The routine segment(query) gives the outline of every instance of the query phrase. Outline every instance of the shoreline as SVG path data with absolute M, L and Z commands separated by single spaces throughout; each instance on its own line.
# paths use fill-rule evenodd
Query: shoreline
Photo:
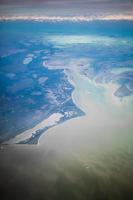
M 44 120 L 42 121 L 38 124 L 32 128 L 25 131 L 16 136 L 17 137 L 12 138 L 2 144 L 16 144 L 20 142 L 24 141 L 32 137 L 34 133 L 35 135 L 36 131 L 44 129 L 47 127 L 53 126 L 56 125 L 62 116 L 62 114 L 58 113 L 53 113 L 53 114 Z
M 40 147 L 45 149 L 53 149 L 60 152 L 64 150 L 66 151 L 70 148 L 75 148 L 72 146 L 77 146 L 78 142 L 80 146 L 84 145 L 84 149 L 87 144 L 80 144 L 80 140 L 86 140 L 90 143 L 93 137 L 100 139 L 99 138 L 100 133 L 103 140 L 103 134 L 106 128 L 108 133 L 105 137 L 108 139 L 108 134 L 115 138 L 114 133 L 128 130 L 128 125 L 131 129 L 132 125 L 132 116 L 131 112 L 126 112 L 127 110 L 126 106 L 126 102 L 120 102 L 119 106 L 116 100 L 117 97 L 113 96 L 113 91 L 116 87 L 112 88 L 112 84 L 109 88 L 106 88 L 105 97 L 105 102 L 100 102 L 94 101 L 93 97 L 89 93 L 89 88 L 92 88 L 93 80 L 92 82 L 86 77 L 79 72 L 73 68 L 73 71 L 69 74 L 76 76 L 71 80 L 68 76 L 69 81 L 75 88 L 72 94 L 72 98 L 77 107 L 81 109 L 85 114 L 85 116 L 75 118 L 67 121 L 47 131 L 45 135 L 41 135 L 38 142 Z M 95 85 L 94 83 L 94 93 L 99 90 L 100 84 Z M 64 145 L 62 144 L 64 141 Z

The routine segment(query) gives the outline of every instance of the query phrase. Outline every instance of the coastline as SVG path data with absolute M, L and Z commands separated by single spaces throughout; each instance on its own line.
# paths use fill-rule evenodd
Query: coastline
M 74 87 L 75 88 L 72 94 L 73 101 L 81 110 L 85 112 L 85 116 L 77 118 L 72 119 L 65 122 L 64 123 L 52 128 L 46 132 L 47 133 L 39 138 L 39 144 L 40 148 L 44 149 L 53 150 L 59 153 L 70 151 L 77 151 L 77 147 L 81 152 L 83 151 L 79 148 L 87 149 L 91 147 L 92 149 L 98 148 L 102 141 L 102 148 L 108 148 L 108 147 L 112 148 L 112 143 L 115 143 L 113 140 L 116 136 L 115 137 L 115 133 L 119 139 L 121 132 L 123 133 L 123 137 L 126 137 L 125 131 L 131 134 L 132 126 L 132 113 L 127 113 L 126 106 L 123 109 L 123 106 L 127 104 L 124 102 L 120 102 L 120 107 L 114 99 L 118 98 L 113 95 L 113 91 L 117 88 L 113 86 L 108 87 L 108 93 L 105 95 L 107 102 L 100 102 L 100 104 L 94 101 L 94 100 L 87 90 L 90 87 L 92 87 L 91 82 L 89 87 L 89 79 L 84 76 L 79 74 L 75 74 L 75 79 L 69 80 Z M 79 73 L 78 71 L 74 72 L 72 73 Z M 84 78 L 81 82 L 80 78 Z M 106 129 L 107 134 L 104 135 Z M 112 142 L 109 141 L 111 137 Z M 103 142 L 106 140 L 107 144 Z M 76 84 L 75 81 L 79 81 Z M 117 113 L 116 110 L 120 110 Z M 119 144 L 119 140 L 117 141 Z M 90 145 L 90 147 L 87 146 Z M 130 104 L 129 107 L 130 109 Z
M 75 118 L 65 122 L 47 131 L 47 133 L 39 138 L 39 144 L 40 148 L 44 149 L 53 150 L 59 153 L 71 151 L 70 152 L 78 151 L 75 149 L 81 150 L 80 147 L 84 149 L 85 148 L 93 148 L 92 145 L 94 145 L 94 148 L 98 148 L 98 147 L 102 141 L 103 148 L 108 148 L 106 143 L 104 145 L 104 137 L 110 147 L 112 144 L 109 137 L 114 138 L 116 133 L 118 138 L 120 133 L 122 130 L 123 134 L 129 130 L 132 126 L 132 116 L 131 112 L 129 116 L 125 121 L 126 115 L 128 116 L 128 112 L 121 106 L 119 108 L 113 98 L 110 103 L 110 96 L 106 95 L 106 99 L 109 105 L 96 104 L 96 102 L 91 99 L 91 95 L 83 87 L 82 89 L 82 84 L 85 86 L 84 82 L 85 80 L 85 84 L 87 80 L 89 81 L 85 76 L 79 75 L 81 77 L 85 79 L 76 84 L 73 81 L 73 85 L 75 85 L 75 89 L 72 95 L 73 102 L 75 102 L 78 107 L 83 110 L 87 110 L 85 116 L 79 118 Z M 116 116 L 116 109 L 119 109 L 120 113 Z M 108 133 L 104 136 L 105 129 Z M 130 128 L 127 126 L 130 125 Z M 80 85 L 81 87 L 79 91 Z M 112 86 L 110 89 L 112 90 Z M 76 90 L 78 93 L 76 94 Z M 80 97 L 78 96 L 76 95 L 80 95 Z M 114 97 L 114 99 L 118 97 Z M 90 147 L 87 146 L 90 145 Z M 77 80 L 79 79 L 74 79 Z
M 37 132 L 35 131 L 38 131 L 47 128 L 45 127 L 50 127 L 56 125 L 62 116 L 63 115 L 59 113 L 55 113 L 53 114 L 49 117 L 38 124 L 32 128 L 25 131 L 21 133 L 15 137 L 11 139 L 7 140 L 9 141 L 4 142 L 4 144 L 15 144 L 21 142 L 30 138 Z

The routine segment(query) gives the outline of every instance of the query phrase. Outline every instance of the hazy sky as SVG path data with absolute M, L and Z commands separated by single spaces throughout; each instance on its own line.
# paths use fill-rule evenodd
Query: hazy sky
M 49 4 L 53 5 L 56 4 L 60 5 L 58 4 L 67 4 L 65 3 L 73 4 L 71 3 L 80 4 L 86 3 L 91 4 L 97 4 L 101 3 L 108 4 L 106 3 L 111 4 L 125 4 L 129 3 L 132 4 L 133 2 L 133 0 L 0 0 L 0 4 L 15 5 L 37 5 L 41 4 L 42 5 Z
M 132 14 L 133 12 L 133 0 L 0 0 L 0 4 L 3 8 L 3 4 L 5 8 L 0 10 L 0 15 L 5 14 L 11 14 L 9 15 L 16 14 L 34 14 L 55 15 L 88 15 L 92 14 L 96 15 L 101 14 Z

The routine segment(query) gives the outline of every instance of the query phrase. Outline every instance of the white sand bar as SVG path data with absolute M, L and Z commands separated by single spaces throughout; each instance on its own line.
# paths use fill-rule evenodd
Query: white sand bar
M 40 123 L 38 124 L 34 127 L 25 131 L 18 135 L 14 138 L 13 138 L 8 141 L 4 143 L 8 144 L 13 144 L 18 143 L 27 139 L 33 136 L 31 135 L 36 132 L 36 131 L 44 128 L 49 126 L 56 125 L 60 119 L 63 115 L 59 113 L 55 113 L 53 114 L 48 118 L 44 120 Z

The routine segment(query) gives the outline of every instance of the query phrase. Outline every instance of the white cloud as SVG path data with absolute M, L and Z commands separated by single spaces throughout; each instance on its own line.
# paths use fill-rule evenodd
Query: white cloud
M 60 22 L 64 21 L 79 22 L 86 22 L 96 20 L 133 20 L 133 15 L 130 13 L 126 13 L 124 14 L 120 13 L 118 14 L 107 14 L 103 15 L 103 14 L 98 15 L 94 15 L 84 16 L 83 15 L 79 16 L 52 16 L 46 15 L 48 16 L 42 15 L 20 15 L 14 16 L 2 15 L 0 16 L 0 20 L 12 20 L 10 21 L 19 20 L 29 20 L 38 21 L 42 22 L 45 21 L 56 22 L 54 21 Z

